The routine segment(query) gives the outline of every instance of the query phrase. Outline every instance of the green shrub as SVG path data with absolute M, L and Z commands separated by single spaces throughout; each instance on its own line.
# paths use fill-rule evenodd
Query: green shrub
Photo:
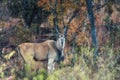
M 16 77 L 23 80 L 28 80 L 26 79 L 31 80 L 46 80 L 47 76 L 47 71 L 44 69 L 39 69 L 37 72 L 32 70 L 31 66 L 29 64 L 25 64 L 24 67 L 23 71 L 18 71 L 20 72 L 17 74 L 20 74 Z
M 53 73 L 49 74 L 46 73 L 48 72 L 44 69 L 40 69 L 36 72 L 32 70 L 31 66 L 27 64 L 25 64 L 23 71 L 18 71 L 18 74 L 20 74 L 16 76 L 16 80 L 119 80 L 120 78 L 120 65 L 118 61 L 119 61 L 120 57 L 120 51 L 113 52 L 115 51 L 111 48 L 107 46 L 106 47 L 102 47 L 100 50 L 99 54 L 101 54 L 97 57 L 96 62 L 93 58 L 93 51 L 95 50 L 87 47 L 80 47 L 79 50 L 80 48 L 79 52 L 74 55 L 75 60 L 74 64 L 75 62 L 74 66 L 63 66 L 65 65 L 61 63 L 62 66 L 54 71 Z M 4 77 L 4 72 L 2 73 L 0 73 L 0 76 L 1 78 Z
M 113 49 L 109 47 L 102 47 L 101 51 L 99 52 L 100 56 L 98 56 L 96 61 L 94 61 L 93 57 L 93 53 L 94 49 L 89 48 L 85 47 L 81 47 L 79 53 L 75 53 L 78 55 L 75 56 L 76 60 L 75 65 L 72 67 L 67 67 L 59 69 L 52 74 L 48 76 L 47 80 L 113 80 L 120 79 L 120 74 L 119 76 L 120 68 L 120 67 L 118 67 L 119 64 L 115 64 L 116 60 L 117 60 L 115 55 L 118 54 L 119 56 L 119 52 L 115 53 Z M 117 66 L 116 68 L 115 65 L 117 65 Z M 94 64 L 95 63 L 97 64 Z

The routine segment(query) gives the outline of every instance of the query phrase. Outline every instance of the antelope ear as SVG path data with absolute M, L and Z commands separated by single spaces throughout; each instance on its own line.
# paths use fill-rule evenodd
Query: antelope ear
M 63 34 L 59 34 L 59 39 L 61 37 L 65 37 L 65 35 Z

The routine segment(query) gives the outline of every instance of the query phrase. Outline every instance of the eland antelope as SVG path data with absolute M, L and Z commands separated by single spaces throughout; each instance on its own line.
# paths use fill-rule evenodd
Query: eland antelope
M 54 21 L 55 30 L 57 35 L 56 37 L 58 37 L 56 41 L 54 40 L 47 40 L 43 42 L 39 43 L 23 43 L 17 46 L 17 48 L 15 48 L 15 49 L 20 56 L 21 56 L 25 63 L 32 65 L 34 65 L 34 63 L 41 61 L 47 60 L 47 65 L 48 73 L 49 73 L 53 72 L 55 65 L 56 60 L 58 62 L 59 62 L 63 59 L 64 55 L 64 52 L 63 52 L 65 45 L 65 35 L 67 34 L 68 26 L 65 26 L 64 24 L 63 34 L 60 33 L 60 31 L 59 27 L 57 23 L 57 20 Z M 5 49 L 3 49 L 2 53 L 9 52 L 5 50 L 9 50 L 7 48 Z M 70 22 L 69 20 L 68 24 Z M 59 33 L 59 38 L 58 36 Z
M 58 37 L 57 41 L 51 40 L 47 40 L 43 42 L 39 43 L 23 43 L 17 46 L 17 48 L 14 48 L 18 51 L 16 52 L 19 53 L 24 61 L 26 63 L 31 65 L 35 65 L 33 64 L 37 61 L 42 61 L 47 60 L 47 65 L 48 73 L 50 73 L 54 70 L 55 62 L 58 61 L 62 60 L 62 59 L 64 56 L 63 50 L 65 46 L 65 39 L 64 35 L 59 35 L 59 39 Z M 2 49 L 2 53 L 8 53 L 13 49 L 9 49 L 6 47 Z

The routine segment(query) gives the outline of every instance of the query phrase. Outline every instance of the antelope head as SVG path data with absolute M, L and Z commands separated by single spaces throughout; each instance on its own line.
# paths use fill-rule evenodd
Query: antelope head
M 69 27 L 64 27 L 63 32 L 64 33 L 61 33 L 58 26 L 57 26 L 55 30 L 56 30 L 57 34 L 56 38 L 57 36 L 56 46 L 59 51 L 60 51 L 62 61 L 64 58 L 64 54 L 65 42 L 65 37 L 67 33 L 67 28 Z

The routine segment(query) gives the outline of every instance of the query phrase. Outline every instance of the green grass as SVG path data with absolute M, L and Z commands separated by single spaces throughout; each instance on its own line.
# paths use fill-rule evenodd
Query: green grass
M 97 57 L 96 61 L 94 61 L 93 56 L 93 49 L 85 47 L 80 47 L 78 53 L 77 53 L 73 56 L 74 60 L 74 65 L 70 66 L 70 65 L 65 66 L 67 65 L 61 63 L 59 66 L 61 67 L 57 69 L 51 74 L 47 74 L 47 71 L 45 69 L 41 69 L 36 72 L 31 70 L 31 66 L 26 64 L 25 63 L 24 70 L 22 71 L 18 71 L 16 76 L 15 80 L 119 80 L 120 78 L 120 62 L 119 64 L 120 56 L 120 50 L 116 51 L 115 51 L 111 48 L 107 47 L 103 47 L 101 48 L 99 53 L 100 55 L 101 56 Z M 2 73 L 0 73 L 0 77 L 2 78 L 5 77 L 4 72 Z

